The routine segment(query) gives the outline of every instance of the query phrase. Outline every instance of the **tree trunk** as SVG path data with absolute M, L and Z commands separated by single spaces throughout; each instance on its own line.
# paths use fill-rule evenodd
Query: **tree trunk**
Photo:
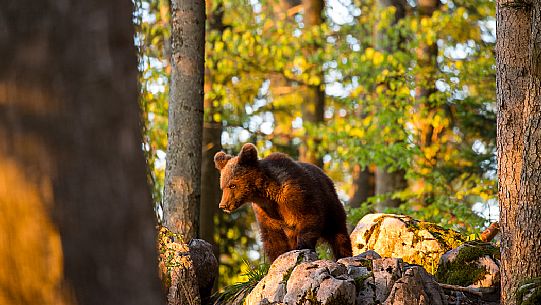
M 219 213 L 218 204 L 220 200 L 221 192 L 219 185 L 219 180 L 220 176 L 214 165 L 214 155 L 218 152 L 222 150 L 221 141 L 221 137 L 223 129 L 221 119 L 217 119 L 214 115 L 221 115 L 221 107 L 215 105 L 216 99 L 205 98 L 204 102 L 205 114 L 205 120 L 203 130 L 202 163 L 201 169 L 202 173 L 201 184 L 201 206 L 199 218 L 200 226 L 200 237 L 213 245 L 216 258 L 219 258 L 217 243 L 214 238 L 215 232 L 215 218 Z M 213 31 L 223 32 L 223 6 L 220 2 L 213 12 L 209 12 L 208 16 L 209 20 L 209 30 Z M 205 91 L 208 92 L 211 88 L 214 78 L 209 69 L 205 69 Z M 210 10 L 212 6 L 211 1 L 207 1 L 207 8 Z
M 402 190 L 407 187 L 407 182 L 404 177 L 406 172 L 402 170 L 389 171 L 387 166 L 380 166 L 376 168 L 375 175 L 375 191 L 376 195 L 381 195 L 390 194 Z M 378 6 L 383 9 L 393 6 L 396 8 L 395 15 L 395 22 L 396 22 L 405 16 L 405 7 L 407 4 L 401 0 L 378 0 Z M 391 207 L 397 207 L 403 202 L 399 199 L 385 198 L 379 202 L 376 208 L 377 211 L 382 211 L 386 208 Z M 384 39 L 384 33 L 381 31 L 377 33 L 376 49 L 383 51 L 392 52 L 393 50 L 389 47 L 382 46 L 381 43 Z
M 367 167 L 362 170 L 360 165 L 356 164 L 353 169 L 352 176 L 352 186 L 349 193 L 349 206 L 352 208 L 356 208 L 360 207 L 361 203 L 366 202 L 368 198 L 375 195 L 375 180 L 374 171 Z
M 203 115 L 204 71 L 205 19 L 205 4 L 203 0 L 191 1 L 173 0 L 171 4 L 172 18 L 172 31 L 171 35 L 172 55 L 171 61 L 172 67 L 169 106 L 168 143 L 166 162 L 167 162 L 164 195 L 164 225 L 173 232 L 181 234 L 187 243 L 198 234 L 199 209 L 201 192 L 201 160 Z
M 325 96 L 325 92 L 321 85 L 322 85 L 325 77 L 318 66 L 318 71 L 320 71 L 320 77 L 321 83 L 318 85 L 313 85 L 307 86 L 303 101 L 301 108 L 303 124 L 310 124 L 315 125 L 323 123 L 324 119 Z M 324 0 L 302 0 L 302 4 L 304 8 L 304 19 L 303 19 L 306 31 L 310 31 L 312 27 L 320 26 L 323 22 Z M 320 167 L 323 167 L 323 162 L 322 158 L 317 156 L 315 149 L 318 141 L 316 138 L 305 135 L 305 136 L 299 149 L 299 159 L 300 161 L 314 164 Z
M 0 213 L 0 255 L 2 262 L 0 270 L 0 304 L 158 304 L 162 301 L 156 269 L 155 232 L 155 218 L 146 178 L 137 97 L 137 60 L 133 42 L 132 1 L 36 1 L 20 0 L 4 5 L 2 12 L 2 30 L 0 34 L 0 54 L 3 63 L 0 72 Z
M 375 191 L 376 195 L 392 194 L 393 193 L 405 189 L 407 186 L 407 182 L 404 178 L 405 172 L 404 170 L 398 170 L 391 172 L 385 167 L 377 167 L 375 175 Z M 390 207 L 398 207 L 402 202 L 400 199 L 386 198 L 377 203 L 376 209 L 379 213 Z
M 201 168 L 202 174 L 201 194 L 200 225 L 200 238 L 210 242 L 216 249 L 216 242 L 214 239 L 214 230 L 215 226 L 214 219 L 219 212 L 218 205 L 220 201 L 221 192 L 219 186 L 219 173 L 216 169 L 214 163 L 214 155 L 222 149 L 221 144 L 222 125 L 218 122 L 205 122 L 203 131 L 202 164 Z M 211 106 L 209 112 L 214 108 Z
M 541 162 L 540 158 L 541 128 L 541 65 L 540 61 L 541 47 L 541 3 L 537 1 L 507 1 L 499 0 L 497 4 L 497 43 L 496 48 L 497 70 L 497 96 L 498 110 L 497 137 L 499 184 L 498 196 L 500 207 L 502 282 L 502 305 L 516 304 L 516 293 L 521 281 L 534 277 L 541 277 L 541 267 L 539 263 L 539 253 L 541 253 Z

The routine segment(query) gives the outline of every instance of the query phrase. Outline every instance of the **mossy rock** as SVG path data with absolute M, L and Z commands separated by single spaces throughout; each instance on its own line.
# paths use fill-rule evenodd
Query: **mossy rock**
M 534 305 L 541 304 L 541 276 L 536 278 L 528 279 L 520 284 L 517 293 L 516 297 L 517 301 L 517 305 Z
M 351 235 L 353 250 L 353 254 L 356 255 L 368 250 L 374 250 L 383 257 L 389 257 L 402 258 L 404 262 L 423 266 L 427 271 L 433 274 L 436 272 L 440 257 L 446 252 L 460 245 L 465 241 L 465 237 L 456 231 L 445 229 L 435 224 L 416 220 L 408 216 L 391 214 L 368 214 L 359 222 Z
M 499 284 L 499 249 L 491 244 L 478 241 L 471 241 L 462 245 L 445 253 L 442 257 L 436 273 L 436 277 L 439 282 L 455 285 L 463 286 L 490 287 Z

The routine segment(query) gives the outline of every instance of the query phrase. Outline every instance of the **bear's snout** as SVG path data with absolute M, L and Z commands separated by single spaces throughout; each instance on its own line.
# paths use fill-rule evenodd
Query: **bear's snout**
M 226 203 L 222 203 L 222 201 L 219 205 L 220 210 L 221 209 L 225 212 L 229 214 L 231 212 L 228 208 L 227 204 Z

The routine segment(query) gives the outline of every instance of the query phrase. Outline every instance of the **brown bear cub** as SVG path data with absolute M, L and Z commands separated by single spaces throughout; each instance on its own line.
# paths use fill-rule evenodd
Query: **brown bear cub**
M 346 216 L 344 208 L 337 196 L 333 183 L 327 175 L 318 167 L 307 163 L 297 162 L 286 155 L 281 153 L 274 153 L 259 161 L 256 147 L 250 143 L 246 143 L 242 148 L 240 155 L 236 157 L 219 152 L 214 156 L 215 165 L 221 174 L 220 184 L 223 194 L 219 207 L 229 214 L 246 202 L 253 202 L 252 206 L 259 224 L 265 251 L 271 262 L 285 252 L 296 249 L 310 249 L 315 250 L 316 243 L 321 237 L 331 245 L 335 259 L 351 256 L 352 252 L 351 242 L 346 227 Z

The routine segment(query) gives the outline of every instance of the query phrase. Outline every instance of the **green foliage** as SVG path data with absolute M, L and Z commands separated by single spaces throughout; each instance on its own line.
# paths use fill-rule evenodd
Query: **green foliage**
M 242 304 L 247 295 L 248 295 L 264 276 L 265 277 L 268 272 L 270 265 L 264 263 L 256 266 L 252 266 L 245 261 L 244 262 L 245 266 L 249 267 L 248 271 L 241 276 L 247 277 L 245 281 L 239 282 L 225 287 L 223 292 L 218 293 L 213 296 L 213 304 Z
M 143 134 L 143 149 L 145 153 L 148 167 L 149 184 L 152 189 L 153 200 L 157 208 L 161 202 L 165 175 L 165 155 L 167 144 L 167 128 L 169 76 L 170 70 L 168 61 L 165 55 L 166 44 L 170 33 L 169 18 L 169 3 L 165 0 L 135 0 L 134 22 L 136 27 L 135 43 L 138 51 L 139 67 L 140 100 Z

